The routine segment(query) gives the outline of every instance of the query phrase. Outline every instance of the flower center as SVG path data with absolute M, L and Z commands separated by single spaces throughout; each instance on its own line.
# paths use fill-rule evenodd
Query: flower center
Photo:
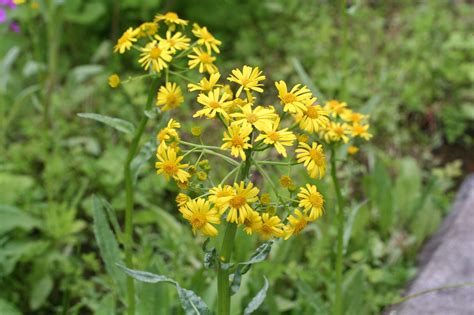
M 342 136 L 344 133 L 344 129 L 341 127 L 336 127 L 335 126 L 334 131 L 337 135 Z
M 313 106 L 311 106 L 307 108 L 307 110 L 306 114 L 309 118 L 314 119 L 318 118 L 319 116 L 319 112 L 317 108 Z
M 203 53 L 201 54 L 200 54 L 199 58 L 201 62 L 205 64 L 209 64 L 213 61 L 211 56 L 207 53 Z
M 250 81 L 250 79 L 246 77 L 243 77 L 241 80 L 241 84 L 242 86 L 246 86 Z
M 314 193 L 309 196 L 309 200 L 313 207 L 314 208 L 321 208 L 323 204 L 323 201 L 320 194 L 318 193 Z
M 250 113 L 248 114 L 247 115 L 247 121 L 252 124 L 256 122 L 257 120 L 258 122 L 258 116 L 254 113 Z
M 279 135 L 278 133 L 274 131 L 270 131 L 267 135 L 267 136 L 271 141 L 276 142 L 279 140 Z
M 242 138 L 237 135 L 234 135 L 232 138 L 231 143 L 232 141 L 232 146 L 238 146 L 242 147 L 244 144 L 244 142 Z
M 155 47 L 150 50 L 150 58 L 153 59 L 158 59 L 160 57 L 162 50 L 160 48 L 156 47 Z
M 288 93 L 286 94 L 282 97 L 283 104 L 284 103 L 286 104 L 295 102 L 297 99 L 295 95 L 291 93 Z
M 215 109 L 220 108 L 220 103 L 216 101 L 212 101 L 209 103 L 209 107 L 213 108 Z
M 355 134 L 360 134 L 364 133 L 364 128 L 361 126 L 356 126 L 355 128 L 354 126 L 354 130 L 353 128 Z
M 164 162 L 163 166 L 163 170 L 166 174 L 171 175 L 173 175 L 177 173 L 178 172 L 178 168 L 174 162 L 166 161 L 168 162 Z
M 195 213 L 192 218 L 190 222 L 191 224 L 194 229 L 199 229 L 203 227 L 207 222 L 205 215 L 202 213 Z
M 267 224 L 263 224 L 261 228 L 261 231 L 262 233 L 267 235 L 271 235 L 273 231 L 271 226 L 270 226 Z
M 310 150 L 309 149 L 309 154 L 312 160 L 319 166 L 324 164 L 324 155 L 320 151 L 315 148 L 314 148 Z
M 176 95 L 174 94 L 168 94 L 166 101 L 169 107 L 175 107 L 178 103 L 178 99 Z
M 246 198 L 240 195 L 236 195 L 238 196 L 234 196 L 229 202 L 232 208 L 239 208 L 245 205 L 246 203 Z

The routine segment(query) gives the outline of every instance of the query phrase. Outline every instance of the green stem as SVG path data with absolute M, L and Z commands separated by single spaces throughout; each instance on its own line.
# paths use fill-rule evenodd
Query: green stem
M 231 302 L 230 297 L 230 292 L 229 269 L 223 269 L 218 266 L 218 298 L 217 315 L 229 315 Z M 220 256 L 222 263 L 226 263 L 230 262 L 237 228 L 237 224 L 228 222 L 226 226 L 225 232 L 221 247 Z M 251 148 L 246 151 L 247 160 L 242 165 L 238 180 L 244 180 L 248 178 L 252 159 L 251 154 Z
M 132 251 L 133 243 L 133 211 L 134 203 L 133 178 L 131 168 L 131 162 L 137 153 L 139 144 L 146 125 L 148 121 L 148 116 L 143 115 L 130 145 L 124 167 L 124 173 L 126 196 L 125 221 L 125 263 L 128 268 L 133 268 L 133 255 Z M 133 278 L 129 276 L 127 279 L 127 291 L 128 313 L 130 315 L 135 315 L 135 290 Z M 152 106 L 159 83 L 159 79 L 155 78 L 153 81 L 149 92 L 145 110 L 150 110 Z
M 336 275 L 335 298 L 333 312 L 334 315 L 341 315 L 343 312 L 342 289 L 343 275 L 343 245 L 344 223 L 344 200 L 341 191 L 338 179 L 336 173 L 336 158 L 335 149 L 333 146 L 331 149 L 331 175 L 334 187 L 336 192 L 337 204 L 337 241 L 336 264 L 335 268 L 336 270 Z

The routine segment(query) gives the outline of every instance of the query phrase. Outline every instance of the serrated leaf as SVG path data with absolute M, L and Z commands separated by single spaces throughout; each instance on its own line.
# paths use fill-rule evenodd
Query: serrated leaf
M 252 255 L 249 260 L 242 262 L 237 263 L 237 265 L 250 265 L 264 261 L 268 256 L 271 250 L 271 248 L 274 242 L 274 240 L 270 240 L 260 245 L 255 251 Z M 221 268 L 226 269 L 228 269 L 234 265 L 232 264 L 221 264 Z M 243 272 L 241 273 L 243 274 L 247 271 Z
M 36 310 L 43 305 L 51 292 L 53 288 L 53 280 L 47 275 L 46 275 L 38 281 L 34 283 L 30 289 L 30 295 L 29 300 L 31 309 Z
M 268 281 L 266 277 L 264 277 L 264 285 L 262 288 L 257 294 L 250 302 L 245 309 L 244 312 L 245 315 L 251 314 L 253 312 L 258 309 L 263 302 L 266 296 L 269 285 Z
M 95 237 L 98 244 L 101 256 L 105 264 L 106 269 L 108 273 L 112 278 L 118 287 L 121 295 L 123 298 L 125 295 L 125 284 L 126 278 L 124 274 L 117 268 L 116 264 L 121 262 L 120 251 L 119 246 L 116 240 L 108 222 L 107 217 L 103 209 L 102 203 L 100 201 L 97 196 L 93 196 L 93 211 L 94 225 L 93 223 Z
M 204 301 L 194 292 L 190 290 L 182 288 L 178 283 L 178 282 L 166 276 L 154 274 L 149 272 L 134 270 L 125 267 L 125 266 L 116 264 L 117 266 L 130 276 L 137 280 L 148 283 L 158 283 L 163 282 L 172 284 L 176 287 L 180 299 L 181 305 L 186 315 L 206 315 L 211 313 L 208 307 Z
M 135 128 L 133 124 L 125 120 L 108 116 L 103 115 L 94 113 L 78 113 L 77 115 L 82 118 L 91 119 L 105 124 L 121 132 L 129 134 L 133 133 L 135 130 Z
M 116 265 L 126 273 L 135 279 L 143 282 L 150 283 L 168 282 L 177 285 L 176 281 L 168 277 L 151 273 L 149 272 L 141 271 L 130 269 L 122 265 L 118 264 Z
M 217 252 L 216 248 L 213 247 L 205 252 L 204 261 L 204 267 L 208 269 L 209 269 L 213 268 L 216 264 L 217 260 Z
M 197 295 L 193 291 L 185 289 L 181 287 L 176 283 L 176 286 L 182 307 L 186 314 L 187 315 L 207 315 L 211 313 L 208 307 L 204 301 Z

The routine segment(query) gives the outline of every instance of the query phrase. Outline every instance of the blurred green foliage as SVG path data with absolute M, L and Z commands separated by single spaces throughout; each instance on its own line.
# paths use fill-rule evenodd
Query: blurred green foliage
M 168 1 L 94 1 L 70 0 L 54 2 L 54 12 L 48 5 L 53 1 L 38 1 L 40 8 L 34 11 L 28 3 L 8 15 L 20 23 L 21 32 L 17 34 L 0 25 L 0 146 L 0 313 L 51 314 L 111 314 L 123 312 L 119 280 L 107 274 L 105 267 L 117 258 L 117 252 L 100 253 L 96 239 L 108 242 L 110 248 L 122 247 L 111 236 L 119 236 L 124 200 L 122 166 L 129 138 L 108 127 L 77 117 L 76 113 L 91 112 L 134 120 L 145 102 L 146 86 L 138 81 L 112 92 L 105 82 L 109 73 L 134 74 L 139 67 L 135 59 L 120 60 L 111 53 L 113 40 L 129 25 L 137 25 L 161 10 L 175 10 L 186 18 L 206 25 L 224 43 L 220 67 L 225 71 L 244 63 L 261 66 L 270 80 L 305 81 L 321 99 L 344 97 L 351 105 L 371 115 L 375 137 L 373 144 L 363 148 L 359 157 L 346 164 L 342 170 L 345 196 L 351 196 L 347 213 L 345 299 L 347 314 L 375 314 L 395 300 L 414 272 L 414 258 L 423 241 L 435 230 L 449 208 L 451 191 L 460 168 L 459 161 L 444 165 L 433 153 L 434 149 L 461 147 L 467 156 L 473 145 L 472 135 L 474 114 L 472 85 L 474 80 L 472 6 L 462 1 L 426 1 L 420 4 L 409 1 L 356 1 L 348 8 L 350 28 L 346 67 L 342 65 L 336 9 L 326 1 L 238 0 Z M 289 241 L 277 243 L 267 262 L 256 266 L 242 279 L 241 289 L 233 298 L 233 314 L 240 314 L 250 299 L 263 285 L 261 274 L 266 274 L 272 284 L 260 314 L 329 314 L 333 287 L 335 234 L 333 200 L 328 199 L 324 218 L 299 237 Z M 203 267 L 202 239 L 193 237 L 188 227 L 181 222 L 174 207 L 175 189 L 155 175 L 152 158 L 138 172 L 135 261 L 137 269 L 168 275 L 197 292 L 211 305 L 215 304 L 216 292 L 213 273 Z M 140 314 L 168 314 L 181 312 L 176 300 L 176 292 L 166 284 L 139 284 Z M 50 40 L 56 40 L 59 48 L 54 89 L 47 95 L 47 84 L 51 77 Z M 245 240 L 242 235 L 235 259 L 246 260 L 257 240 Z M 45 125 L 43 114 L 49 96 L 51 125 Z M 109 202 L 96 209 L 93 194 L 99 195 Z M 330 183 L 322 183 L 323 190 L 331 191 Z M 153 126 L 148 132 L 152 136 L 160 126 Z M 52 28 L 57 37 L 48 35 L 48 27 Z

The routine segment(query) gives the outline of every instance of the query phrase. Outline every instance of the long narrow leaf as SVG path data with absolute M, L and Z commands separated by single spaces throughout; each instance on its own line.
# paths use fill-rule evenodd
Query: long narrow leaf
M 266 296 L 269 285 L 268 281 L 265 276 L 264 279 L 264 285 L 260 291 L 257 294 L 250 302 L 245 309 L 244 312 L 245 315 L 251 314 L 253 312 L 258 309 L 263 302 Z
M 125 133 L 130 134 L 134 132 L 135 128 L 133 124 L 125 120 L 108 116 L 98 114 L 94 113 L 78 113 L 77 115 L 82 118 L 91 119 L 105 124 L 121 132 Z

